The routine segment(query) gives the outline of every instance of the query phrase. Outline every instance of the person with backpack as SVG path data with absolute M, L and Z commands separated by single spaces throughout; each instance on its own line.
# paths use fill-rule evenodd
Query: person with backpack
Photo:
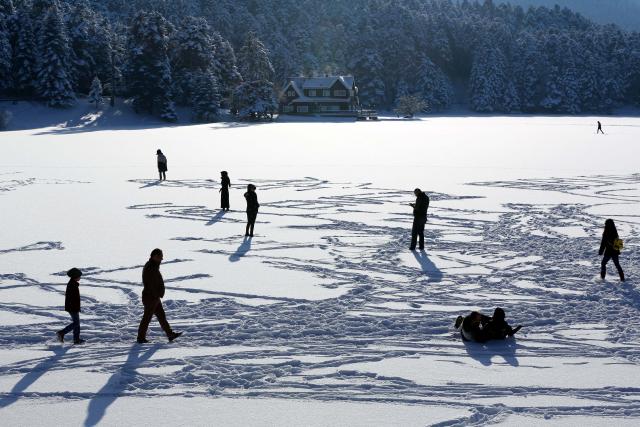
M 620 281 L 625 282 L 625 276 L 619 262 L 619 256 L 623 247 L 623 243 L 618 234 L 614 221 L 611 219 L 606 219 L 599 252 L 600 256 L 604 255 L 601 264 L 601 279 L 604 280 L 606 276 L 606 267 L 609 260 L 613 260 L 615 266 L 619 274 Z
M 227 171 L 221 171 L 221 188 L 219 191 L 221 194 L 221 207 L 223 211 L 229 211 L 230 207 L 229 198 L 229 188 L 231 185 L 230 179 Z
M 71 317 L 72 323 L 56 333 L 59 342 L 64 342 L 64 336 L 69 332 L 73 330 L 74 344 L 79 345 L 84 344 L 86 341 L 80 338 L 80 321 L 79 314 L 81 310 L 81 305 L 79 287 L 79 283 L 82 273 L 78 268 L 72 268 L 67 273 L 67 275 L 70 279 L 67 285 L 65 295 L 65 311 L 67 311 Z
M 144 313 L 138 329 L 137 342 L 140 344 L 147 343 L 146 335 L 151 318 L 155 315 L 170 343 L 183 334 L 180 332 L 174 332 L 167 321 L 161 299 L 165 294 L 165 288 L 163 278 L 159 270 L 163 257 L 163 253 L 161 249 L 156 248 L 151 253 L 150 258 L 144 266 L 142 274 L 143 287 L 142 296 L 142 301 L 144 308 Z
M 247 191 L 244 195 L 247 203 L 246 211 L 247 215 L 247 223 L 246 227 L 245 236 L 253 237 L 254 227 L 260 205 L 259 205 L 256 192 L 256 186 L 252 184 L 248 184 Z
M 159 174 L 159 179 L 162 180 L 166 180 L 166 173 L 168 169 L 167 166 L 167 159 L 160 149 L 158 149 L 156 155 L 157 153 L 157 163 Z
M 420 250 L 424 250 L 424 230 L 427 219 L 427 213 L 430 201 L 426 193 L 417 188 L 413 191 L 416 197 L 416 202 L 409 205 L 413 208 L 413 214 L 414 218 L 413 222 L 411 240 L 410 250 L 414 252 L 419 236 L 419 246 Z

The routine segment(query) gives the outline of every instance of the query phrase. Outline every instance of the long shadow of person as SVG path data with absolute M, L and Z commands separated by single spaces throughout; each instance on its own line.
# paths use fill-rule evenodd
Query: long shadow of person
M 148 348 L 136 344 L 132 346 L 124 363 L 109 379 L 105 385 L 97 392 L 90 402 L 87 411 L 87 416 L 84 423 L 85 426 L 95 426 L 102 420 L 108 408 L 119 396 L 124 390 L 131 380 L 140 364 L 151 358 L 160 347 L 159 343 Z
M 225 213 L 225 211 L 223 210 L 219 210 L 214 217 L 205 224 L 206 226 L 210 226 L 220 221 L 223 217 Z
M 429 277 L 428 282 L 439 282 L 443 279 L 443 274 L 441 270 L 430 260 L 425 250 L 418 251 L 413 251 L 414 256 L 420 265 L 424 273 Z
M 468 355 L 485 366 L 490 366 L 492 363 L 492 358 L 495 356 L 501 356 L 510 366 L 519 367 L 519 361 L 517 360 L 516 353 L 517 346 L 514 338 L 508 338 L 504 340 L 495 340 L 482 343 L 463 341 Z
M 68 351 L 70 347 L 55 347 L 51 349 L 54 354 L 50 357 L 44 359 L 35 366 L 13 386 L 7 397 L 0 399 L 0 408 L 4 408 L 16 402 L 20 398 L 19 394 L 23 392 L 49 370 L 54 367 L 63 357 Z
M 240 260 L 251 248 L 251 240 L 253 240 L 249 237 L 245 237 L 241 245 L 237 248 L 236 252 L 229 256 L 229 261 L 234 262 L 236 262 Z

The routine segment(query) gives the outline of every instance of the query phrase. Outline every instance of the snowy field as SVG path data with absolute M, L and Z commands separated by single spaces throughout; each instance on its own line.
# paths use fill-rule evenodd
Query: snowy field
M 634 426 L 640 424 L 640 267 L 640 118 L 612 117 L 602 119 L 607 135 L 596 136 L 594 117 L 442 117 L 411 121 L 218 124 L 160 127 L 152 122 L 137 125 L 114 119 L 100 123 L 71 122 L 66 126 L 0 132 L 0 194 L 2 233 L 0 252 L 0 415 L 1 425 L 219 425 L 326 426 L 601 425 Z M 164 249 L 165 307 L 171 325 L 185 335 L 169 345 L 154 319 L 149 332 L 150 345 L 134 344 L 140 316 L 141 268 L 154 246 Z M 489 313 L 497 306 L 505 308 L 510 323 L 525 325 L 516 339 L 486 345 L 463 343 L 451 327 L 456 316 L 477 308 Z M 67 268 L 81 268 L 83 347 L 55 343 L 55 332 L 69 322 L 63 307 Z M 629 280 L 621 285 L 611 264 L 606 282 L 600 282 L 598 249 L 604 218 L 613 217 L 626 244 L 621 261 Z M 432 197 L 425 253 L 408 251 L 413 188 L 420 187 Z M 254 239 L 244 240 L 244 186 L 255 182 L 261 206 Z M 228 170 L 232 181 L 231 213 L 219 211 L 219 170 Z M 159 148 L 168 156 L 168 181 L 156 181 L 155 151 Z M 33 110 L 33 123 L 43 122 L 40 111 Z

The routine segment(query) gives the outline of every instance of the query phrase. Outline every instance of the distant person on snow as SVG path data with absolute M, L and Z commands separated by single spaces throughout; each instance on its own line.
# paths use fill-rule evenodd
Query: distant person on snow
M 166 173 L 168 169 L 167 166 L 167 159 L 160 149 L 158 149 L 157 152 L 157 162 L 159 174 L 159 179 L 162 180 L 166 180 Z
M 72 323 L 56 333 L 59 342 L 64 342 L 64 335 L 73 330 L 74 344 L 82 344 L 86 341 L 80 338 L 80 323 L 79 314 L 81 310 L 80 294 L 79 289 L 79 282 L 83 272 L 76 268 L 72 268 L 67 273 L 67 275 L 70 279 L 67 285 L 65 296 L 65 310 L 71 315 Z
M 161 299 L 165 294 L 165 288 L 163 278 L 159 269 L 163 258 L 163 254 L 162 250 L 156 248 L 151 253 L 150 258 L 143 268 L 142 277 L 143 285 L 142 298 L 142 302 L 144 306 L 144 313 L 139 326 L 137 340 L 138 344 L 147 343 L 146 334 L 151 319 L 155 314 L 170 343 L 183 334 L 181 332 L 177 333 L 172 330 L 166 318 Z
M 258 202 L 255 185 L 251 184 L 248 184 L 247 191 L 244 195 L 247 203 L 246 211 L 247 215 L 247 223 L 246 227 L 245 236 L 253 237 L 254 227 L 258 212 L 260 206 Z
M 602 129 L 602 125 L 600 121 L 598 121 L 597 124 L 598 128 L 597 126 L 597 134 L 600 133 L 604 134 L 603 130 Z
M 619 256 L 623 245 L 622 241 L 619 237 L 614 221 L 611 218 L 606 220 L 599 251 L 599 255 L 604 255 L 601 264 L 601 277 L 604 281 L 606 274 L 606 267 L 609 260 L 613 260 L 615 266 L 619 274 L 620 281 L 625 282 L 625 276 L 619 262 Z
M 462 339 L 466 341 L 472 341 L 482 343 L 492 340 L 502 340 L 512 336 L 520 330 L 521 326 L 513 328 L 505 321 L 505 313 L 503 309 L 499 307 L 495 309 L 493 317 L 486 316 L 478 312 L 474 311 L 465 317 L 459 315 L 454 325 L 456 330 L 460 331 Z
M 229 188 L 231 185 L 230 179 L 227 171 L 221 171 L 221 188 L 219 191 L 221 194 L 221 208 L 225 211 L 229 211 L 230 207 L 229 198 Z
M 416 197 L 416 202 L 409 205 L 413 207 L 413 214 L 414 218 L 413 223 L 410 250 L 414 251 L 416 248 L 416 244 L 419 236 L 419 246 L 420 250 L 424 250 L 424 229 L 427 219 L 427 211 L 429 207 L 430 200 L 426 193 L 417 188 L 413 191 Z

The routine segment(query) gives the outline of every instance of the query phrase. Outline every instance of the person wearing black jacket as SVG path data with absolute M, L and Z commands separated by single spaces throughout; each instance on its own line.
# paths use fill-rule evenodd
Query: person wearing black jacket
M 83 272 L 76 268 L 72 268 L 67 273 L 67 275 L 70 279 L 67 285 L 65 295 L 65 309 L 70 315 L 72 319 L 72 323 L 56 333 L 59 342 L 64 342 L 64 336 L 69 332 L 73 330 L 74 344 L 82 344 L 86 341 L 80 338 L 80 323 L 79 314 L 81 310 L 81 305 L 79 287 L 79 282 Z
M 493 317 L 487 316 L 475 311 L 464 317 L 459 315 L 455 322 L 455 330 L 460 331 L 462 340 L 483 343 L 492 340 L 502 340 L 512 336 L 520 330 L 521 326 L 513 328 L 505 321 L 505 313 L 503 309 L 498 307 L 494 311 Z
M 225 211 L 229 211 L 230 207 L 229 198 L 229 188 L 231 185 L 230 179 L 227 171 L 221 171 L 221 188 L 219 191 L 221 194 L 221 208 Z
M 619 262 L 620 251 L 613 245 L 619 237 L 614 221 L 608 218 L 605 222 L 605 226 L 598 255 L 604 255 L 601 264 L 601 277 L 604 281 L 606 274 L 606 267 L 609 260 L 613 260 L 615 266 L 619 274 L 620 279 L 623 283 L 625 280 L 625 276 Z
M 142 296 L 142 302 L 144 306 L 144 313 L 139 326 L 137 340 L 138 344 L 147 343 L 146 335 L 151 318 L 155 315 L 170 342 L 179 337 L 182 333 L 177 333 L 172 330 L 166 318 L 161 299 L 164 297 L 165 291 L 164 281 L 159 269 L 163 258 L 163 254 L 162 250 L 156 248 L 151 253 L 149 261 L 145 264 L 142 274 L 143 287 Z
M 247 202 L 247 206 L 246 210 L 247 216 L 247 223 L 246 227 L 245 236 L 253 237 L 254 227 L 260 205 L 259 205 L 256 192 L 255 193 L 256 187 L 252 184 L 248 184 L 247 191 L 244 195 Z
M 426 193 L 417 188 L 413 191 L 416 197 L 416 203 L 409 204 L 413 207 L 413 214 L 414 218 L 413 223 L 410 250 L 414 251 L 416 248 L 416 244 L 419 236 L 419 246 L 420 250 L 424 250 L 424 229 L 427 219 L 427 213 L 430 201 Z
M 158 149 L 156 155 L 157 153 L 157 163 L 159 174 L 159 179 L 162 180 L 166 180 L 166 173 L 168 169 L 167 164 L 167 159 L 160 149 Z

